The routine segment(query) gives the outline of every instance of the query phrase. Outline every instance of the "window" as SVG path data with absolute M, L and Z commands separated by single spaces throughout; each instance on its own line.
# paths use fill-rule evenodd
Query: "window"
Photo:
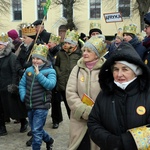
M 119 0 L 118 3 L 119 3 L 118 7 L 119 5 L 118 11 L 121 13 L 122 17 L 130 17 L 130 0 Z
M 62 14 L 64 18 L 67 18 L 67 12 L 65 7 L 63 6 L 62 5 L 63 9 L 63 14 Z
M 22 9 L 21 0 L 12 0 L 12 8 L 13 16 L 13 20 L 22 20 Z
M 45 0 L 37 0 L 37 15 L 38 19 L 41 19 L 41 21 L 44 17 L 44 9 L 42 5 L 42 3 L 45 3 L 47 1 Z
M 101 16 L 101 0 L 90 0 L 90 19 L 97 19 L 98 17 L 98 20 Z

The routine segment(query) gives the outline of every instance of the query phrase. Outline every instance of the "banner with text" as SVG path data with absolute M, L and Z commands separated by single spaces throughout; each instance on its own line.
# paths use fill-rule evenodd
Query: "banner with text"
M 107 23 L 121 22 L 123 21 L 121 14 L 119 12 L 115 12 L 113 13 L 105 13 L 103 14 L 106 22 Z

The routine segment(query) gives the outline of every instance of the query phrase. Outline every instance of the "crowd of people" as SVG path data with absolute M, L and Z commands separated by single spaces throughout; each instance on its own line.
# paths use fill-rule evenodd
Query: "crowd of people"
M 55 139 L 47 132 L 43 129 L 46 121 L 49 109 L 51 108 L 52 128 L 55 129 L 59 128 L 59 124 L 63 121 L 63 114 L 61 108 L 61 102 L 64 102 L 69 120 L 69 133 L 68 150 L 124 150 L 132 149 L 133 150 L 145 150 L 150 148 L 149 137 L 150 133 L 149 129 L 150 119 L 150 52 L 150 12 L 144 15 L 145 29 L 146 37 L 139 38 L 137 34 L 137 27 L 134 23 L 119 28 L 112 41 L 108 41 L 102 33 L 100 23 L 91 23 L 88 37 L 83 33 L 79 34 L 76 30 L 67 30 L 65 36 L 64 41 L 60 43 L 60 37 L 46 31 L 43 20 L 38 20 L 21 28 L 21 35 L 14 29 L 0 35 L 0 136 L 5 136 L 8 134 L 6 126 L 6 122 L 14 121 L 14 123 L 20 123 L 20 133 L 26 132 L 29 127 L 30 131 L 27 134 L 32 137 L 26 142 L 26 146 L 32 146 L 32 150 L 40 150 L 43 140 L 46 144 L 46 149 L 51 150 Z

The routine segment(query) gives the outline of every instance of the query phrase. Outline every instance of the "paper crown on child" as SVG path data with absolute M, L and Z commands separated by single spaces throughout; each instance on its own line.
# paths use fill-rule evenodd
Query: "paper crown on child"
M 36 34 L 36 30 L 34 25 L 30 24 L 22 26 L 21 31 L 22 31 L 22 35 L 31 36 L 35 36 Z
M 49 42 L 56 43 L 58 45 L 60 43 L 61 37 L 59 36 L 57 36 L 53 34 L 51 34 L 50 37 Z
M 47 61 L 48 50 L 49 50 L 47 46 L 42 44 L 36 45 L 38 44 L 34 44 L 33 50 L 32 53 L 32 57 L 34 57 L 42 59 L 43 61 Z
M 126 24 L 123 28 L 123 33 L 130 33 L 135 35 L 136 33 L 137 25 L 133 24 L 129 24 L 127 27 Z
M 94 51 L 98 57 L 100 57 L 104 56 L 107 51 L 106 44 L 107 46 L 106 42 L 105 44 L 103 38 L 99 38 L 98 36 L 94 36 L 92 37 L 86 42 L 85 43 L 83 47 L 83 49 L 86 47 Z
M 78 32 L 77 32 L 74 30 L 70 31 L 69 28 L 66 32 L 64 42 L 67 42 L 71 44 L 76 45 L 78 44 L 79 35 Z
M 1 33 L 0 38 L 0 44 L 5 45 L 5 47 L 8 43 L 9 39 L 8 34 L 4 33 Z

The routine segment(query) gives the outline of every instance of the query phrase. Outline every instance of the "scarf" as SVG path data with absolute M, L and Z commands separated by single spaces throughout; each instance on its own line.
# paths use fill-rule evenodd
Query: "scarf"
M 90 70 L 92 70 L 95 65 L 98 61 L 98 59 L 95 60 L 91 62 L 87 62 L 85 63 L 86 67 Z
M 150 36 L 146 37 L 143 41 L 143 46 L 146 46 L 144 47 L 149 48 L 150 46 Z

